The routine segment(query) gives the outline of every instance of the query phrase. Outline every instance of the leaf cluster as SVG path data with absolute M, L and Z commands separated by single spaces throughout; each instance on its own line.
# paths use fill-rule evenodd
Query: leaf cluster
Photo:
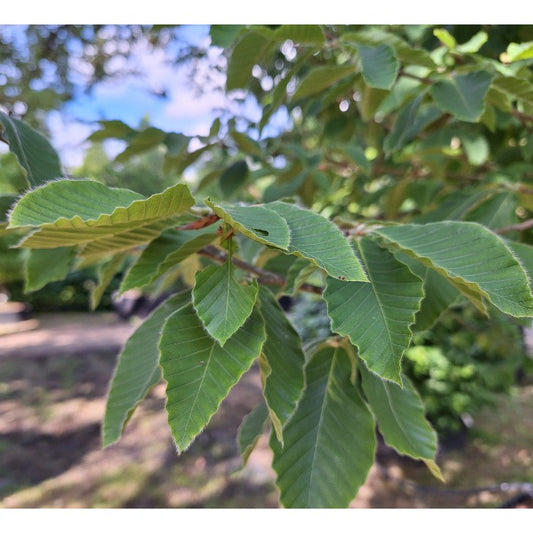
M 423 402 L 401 365 L 415 335 L 430 329 L 450 306 L 467 302 L 485 316 L 503 314 L 526 323 L 533 316 L 530 178 L 531 168 L 532 78 L 529 42 L 517 37 L 499 51 L 495 40 L 502 34 L 479 28 L 465 39 L 458 29 L 327 26 L 212 27 L 211 40 L 228 54 L 226 91 L 250 91 L 262 110 L 259 123 L 215 120 L 208 135 L 195 138 L 149 126 L 138 131 L 118 121 L 104 121 L 91 140 L 121 138 L 127 147 L 116 159 L 123 160 L 163 146 L 166 167 L 179 174 L 198 165 L 198 180 L 188 184 L 179 179 L 161 192 L 147 194 L 90 180 L 65 177 L 53 148 L 34 128 L 8 115 L 1 115 L 2 134 L 24 171 L 29 191 L 12 202 L 2 231 L 10 246 L 25 250 L 24 269 L 29 291 L 66 276 L 70 271 L 96 264 L 99 276 L 90 301 L 95 308 L 111 279 L 121 275 L 120 293 L 133 288 L 171 294 L 138 328 L 122 350 L 109 392 L 103 428 L 104 445 L 117 441 L 138 404 L 162 378 L 166 384 L 168 422 L 179 453 L 188 448 L 244 373 L 255 364 L 261 376 L 264 397 L 243 422 L 239 435 L 244 464 L 261 434 L 268 429 L 281 501 L 287 507 L 346 507 L 364 482 L 375 457 L 376 429 L 397 452 L 424 462 L 435 476 L 442 477 L 436 463 L 437 435 L 427 420 Z M 277 300 L 303 292 L 313 293 L 324 302 L 332 335 L 305 344 Z M 286 124 L 276 131 L 271 128 L 277 113 L 286 113 Z

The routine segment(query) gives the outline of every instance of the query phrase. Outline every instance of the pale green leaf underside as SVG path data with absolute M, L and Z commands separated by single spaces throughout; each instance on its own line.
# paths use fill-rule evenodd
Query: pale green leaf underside
M 127 272 L 120 286 L 120 293 L 133 288 L 141 288 L 153 282 L 187 257 L 211 242 L 216 238 L 216 231 L 209 227 L 198 230 L 176 231 L 167 231 L 148 245 L 143 251 L 137 260 Z
M 233 263 L 229 260 L 222 265 L 210 265 L 197 273 L 193 294 L 193 303 L 196 311 L 207 331 L 222 346 L 241 327 L 250 315 L 256 300 L 258 288 L 256 279 L 249 285 L 243 285 L 235 278 Z
M 282 434 L 280 430 L 288 421 L 295 409 L 304 385 L 304 373 L 303 369 L 305 358 L 299 335 L 287 318 L 271 292 L 260 285 L 259 294 L 261 305 L 260 309 L 266 325 L 267 338 L 263 347 L 263 353 L 266 358 L 270 372 L 264 382 L 264 396 L 271 414 L 278 439 L 282 442 Z
M 452 114 L 461 120 L 472 122 L 477 122 L 483 113 L 484 107 L 484 100 L 492 80 L 493 76 L 489 72 L 483 71 L 479 71 L 457 76 L 451 79 L 442 80 L 438 81 L 431 86 L 430 91 L 436 103 L 444 110 Z
M 310 260 L 316 265 L 326 271 L 329 275 L 343 280 L 360 281 L 368 281 L 366 276 L 348 241 L 334 223 L 322 216 L 312 211 L 284 202 L 273 202 L 264 205 L 268 210 L 278 214 L 285 219 L 290 229 L 290 243 L 287 251 Z
M 20 246 L 36 248 L 49 248 L 82 244 L 88 244 L 83 251 L 84 255 L 102 254 L 126 249 L 153 240 L 166 228 L 174 223 L 173 219 L 184 213 L 195 203 L 186 185 L 179 184 L 148 198 L 134 201 L 125 206 L 116 207 L 109 213 L 104 212 L 95 218 L 91 218 L 94 214 L 94 205 L 98 200 L 98 196 L 82 195 L 85 210 L 80 211 L 83 217 L 76 215 L 71 218 L 56 217 L 54 222 L 41 222 L 40 226 L 19 243 Z M 15 206 L 10 223 L 15 219 L 23 226 L 37 224 L 37 217 L 33 217 L 33 222 L 27 216 L 21 220 L 19 208 L 24 200 L 31 200 L 30 197 L 36 190 L 25 197 Z M 92 182 L 80 182 L 70 181 L 69 194 L 76 198 L 78 193 L 88 192 L 85 185 Z M 24 202 L 25 212 L 39 208 L 39 213 L 43 213 L 42 202 L 30 203 Z M 52 205 L 44 208 L 46 212 L 44 219 L 50 220 L 54 218 Z M 85 183 L 81 191 L 76 192 L 81 184 Z M 113 190 L 106 188 L 108 192 Z M 100 189 L 100 193 L 106 192 Z
M 169 298 L 154 311 L 136 330 L 129 339 L 121 352 L 108 395 L 102 433 L 104 446 L 111 444 L 119 438 L 127 421 L 136 407 L 144 398 L 151 388 L 161 380 L 161 372 L 159 364 L 160 355 L 159 348 L 160 333 L 167 318 L 178 309 L 190 303 L 190 291 L 185 291 Z
M 416 459 L 434 460 L 437 449 L 437 435 L 425 418 L 423 405 L 418 395 L 406 376 L 403 376 L 403 388 L 394 383 L 384 380 L 367 370 L 361 364 L 360 369 L 363 387 L 370 408 L 376 418 L 379 430 L 387 444 L 395 448 L 399 453 L 408 455 Z
M 38 185 L 48 180 L 60 178 L 63 174 L 59 158 L 56 152 L 47 139 L 30 126 L 24 122 L 0 112 L 0 130 L 9 144 L 9 149 L 16 157 L 20 164 L 24 169 L 29 183 L 33 186 Z
M 265 338 L 265 325 L 260 315 L 254 312 L 240 329 L 221 347 L 215 340 L 208 336 L 192 305 L 188 305 L 177 311 L 168 318 L 161 337 L 160 345 L 163 376 L 167 383 L 167 399 L 166 408 L 168 415 L 168 421 L 178 452 L 184 451 L 204 428 L 230 390 L 259 355 Z
M 272 436 L 270 445 L 274 453 L 273 467 L 277 475 L 276 483 L 280 491 L 280 501 L 287 508 L 325 508 L 346 507 L 364 482 L 374 459 L 375 439 L 373 418 L 350 379 L 352 367 L 349 357 L 343 349 L 327 346 L 318 349 L 311 357 L 306 367 L 306 387 L 296 410 L 284 429 L 284 447 Z
M 372 371 L 387 379 L 401 383 L 401 359 L 411 340 L 411 328 L 424 294 L 422 281 L 404 265 L 396 260 L 392 254 L 379 246 L 368 238 L 363 238 L 359 245 L 360 254 L 367 270 L 371 283 L 351 282 L 340 282 L 329 277 L 324 295 L 334 332 L 349 336 L 352 343 L 358 347 L 360 356 Z
M 133 191 L 125 189 L 110 188 L 98 182 L 90 180 L 75 180 L 64 179 L 48 183 L 29 192 L 17 202 L 10 215 L 9 227 L 41 226 L 47 224 L 53 224 L 62 219 L 68 220 L 77 219 L 84 222 L 95 221 L 103 214 L 110 214 L 119 206 L 125 207 L 137 200 L 144 200 L 143 196 Z
M 502 239 L 479 224 L 468 222 L 445 221 L 420 225 L 409 225 L 385 227 L 375 231 L 393 247 L 404 251 L 447 278 L 461 292 L 479 306 L 478 299 L 486 298 L 503 312 L 516 317 L 524 317 L 533 316 L 533 300 L 525 271 Z
M 290 234 L 288 224 L 281 216 L 276 214 L 262 206 L 246 206 L 216 205 L 207 200 L 206 202 L 220 218 L 245 235 L 263 244 L 274 246 L 287 251 L 290 241 Z

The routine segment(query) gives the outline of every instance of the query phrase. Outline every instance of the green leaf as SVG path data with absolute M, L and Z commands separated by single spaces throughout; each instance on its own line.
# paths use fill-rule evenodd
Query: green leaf
M 10 227 L 41 225 L 19 244 L 23 246 L 34 248 L 50 248 L 80 244 L 96 241 L 97 250 L 86 250 L 85 253 L 102 253 L 124 249 L 153 240 L 168 226 L 174 224 L 175 217 L 186 212 L 195 202 L 186 185 L 178 184 L 146 199 L 131 200 L 138 197 L 135 193 L 121 189 L 111 189 L 104 186 L 93 187 L 94 182 L 87 181 L 65 180 L 60 182 L 54 182 L 30 192 L 17 203 L 10 216 Z M 62 202 L 71 202 L 70 209 L 61 208 Z M 114 209 L 110 204 L 114 200 Z M 98 241 L 103 240 L 104 246 Z
M 234 130 L 229 133 L 234 141 L 238 149 L 242 151 L 243 153 L 253 155 L 259 157 L 263 157 L 263 152 L 259 143 L 245 134 Z
M 506 240 L 507 244 L 524 269 L 530 281 L 530 286 L 533 279 L 533 246 L 523 243 L 512 241 Z
M 67 247 L 48 250 L 33 250 L 29 251 L 25 264 L 25 291 L 26 293 L 35 291 L 54 281 L 62 280 L 68 275 L 74 255 L 72 248 Z
M 217 237 L 216 231 L 209 226 L 198 230 L 177 231 L 169 230 L 153 241 L 144 249 L 140 256 L 127 272 L 120 286 L 121 293 L 133 288 L 141 288 L 153 282 L 179 263 L 211 242 Z
M 121 253 L 113 256 L 111 259 L 100 264 L 97 270 L 97 283 L 91 291 L 90 300 L 90 308 L 94 311 L 98 306 L 105 291 L 117 273 L 119 272 L 126 257 L 126 253 Z
M 533 105 L 533 86 L 531 82 L 523 78 L 511 77 L 507 77 L 500 74 L 497 74 L 493 82 L 494 87 L 508 96 L 513 100 L 519 100 L 529 105 Z
M 531 40 L 530 42 L 520 43 L 510 43 L 507 48 L 506 53 L 506 62 L 512 63 L 520 60 L 529 59 L 533 58 L 533 43 Z
M 358 51 L 361 57 L 363 77 L 368 85 L 380 89 L 391 89 L 396 79 L 399 69 L 399 63 L 395 56 L 393 48 L 385 44 L 381 44 L 377 46 L 358 45 Z
M 324 45 L 326 41 L 322 30 L 319 25 L 309 25 L 292 24 L 288 25 L 283 25 L 274 32 L 275 37 L 279 40 L 292 40 L 295 44 L 312 45 L 319 47 Z
M 207 424 L 231 389 L 248 369 L 259 355 L 265 338 L 265 326 L 260 314 L 254 311 L 244 325 L 222 346 L 206 334 L 202 323 L 194 311 L 193 305 L 189 305 L 178 310 L 167 319 L 161 338 L 160 345 L 163 376 L 167 383 L 167 404 L 168 421 L 178 452 L 184 451 Z
M 265 430 L 269 419 L 269 412 L 265 402 L 261 401 L 249 414 L 245 416 L 239 428 L 237 439 L 239 446 L 243 466 L 245 466 L 251 453 L 254 449 L 259 439 Z
M 212 46 L 220 47 L 225 48 L 231 45 L 238 34 L 245 26 L 241 25 L 231 25 L 217 24 L 215 25 L 211 25 L 209 34 L 211 38 L 211 42 Z
M 304 386 L 304 373 L 303 369 L 305 358 L 301 345 L 301 339 L 272 294 L 269 290 L 261 286 L 259 290 L 259 295 L 261 304 L 260 310 L 265 322 L 267 338 L 263 347 L 263 353 L 266 359 L 269 371 L 264 382 L 264 395 L 278 440 L 283 441 L 283 434 L 282 429 L 290 418 L 294 411 Z
M 107 120 L 103 121 L 98 121 L 102 128 L 102 129 L 95 131 L 87 138 L 92 141 L 101 141 L 109 138 L 126 139 L 136 134 L 137 132 L 127 124 L 119 120 Z
M 484 110 L 484 100 L 494 75 L 486 71 L 478 71 L 462 75 L 458 75 L 451 79 L 445 79 L 438 81 L 431 86 L 430 92 L 436 104 L 444 111 L 452 114 L 459 119 L 469 122 L 478 122 Z
M 251 314 L 257 297 L 258 287 L 255 278 L 250 285 L 243 285 L 235 278 L 233 263 L 228 259 L 223 265 L 211 265 L 197 273 L 195 285 L 193 291 L 193 301 L 195 310 L 209 334 L 222 346 L 241 327 Z
M 359 244 L 359 250 L 371 283 L 352 282 L 344 283 L 328 278 L 324 296 L 334 332 L 349 336 L 352 343 L 358 347 L 360 357 L 364 359 L 369 369 L 387 379 L 401 383 L 401 359 L 412 339 L 411 326 L 415 321 L 415 315 L 419 309 L 424 294 L 421 280 L 404 265 L 396 260 L 392 254 L 379 246 L 369 238 L 363 238 Z
M 283 448 L 276 438 L 271 438 L 271 447 L 274 453 L 273 467 L 277 475 L 276 483 L 280 490 L 280 501 L 287 508 L 331 508 L 346 507 L 354 497 L 365 480 L 374 459 L 375 445 L 374 420 L 351 380 L 352 365 L 349 357 L 343 349 L 325 345 L 318 349 L 311 357 L 306 367 L 306 386 L 296 411 L 285 428 Z
M 177 310 L 190 303 L 190 291 L 184 291 L 171 297 L 164 302 L 139 326 L 126 343 L 119 357 L 117 366 L 112 379 L 107 399 L 102 431 L 103 445 L 108 446 L 117 440 L 123 431 L 126 424 L 136 407 L 145 397 L 151 389 L 155 385 L 161 380 L 161 372 L 159 364 L 160 355 L 159 348 L 160 333 L 167 318 Z
M 490 197 L 484 202 L 481 203 L 467 213 L 464 219 L 475 222 L 491 229 L 503 228 L 514 224 L 518 222 L 516 214 L 516 210 L 518 206 L 514 191 L 497 193 Z
M 15 155 L 19 163 L 23 168 L 27 178 L 31 186 L 36 186 L 49 180 L 62 177 L 63 173 L 58 155 L 47 139 L 23 121 L 17 119 L 0 112 L 0 131 L 8 143 L 10 151 Z
M 408 224 L 401 226 L 392 226 L 379 229 L 374 232 L 381 236 L 394 248 L 403 250 L 420 261 L 426 266 L 435 270 L 445 277 L 460 291 L 484 311 L 482 298 L 486 298 L 503 312 L 516 317 L 533 316 L 533 297 L 530 291 L 526 274 L 503 240 L 489 230 L 476 223 L 468 222 L 445 221 L 419 225 Z
M 456 40 L 447 30 L 443 29 L 435 29 L 432 34 L 439 39 L 447 48 L 452 49 L 456 48 Z
M 48 183 L 31 191 L 21 198 L 14 207 L 10 215 L 9 227 L 40 226 L 46 224 L 52 224 L 61 218 L 70 219 L 77 217 L 84 221 L 96 220 L 101 214 L 110 214 L 119 206 L 127 206 L 136 200 L 143 199 L 143 195 L 127 189 L 110 188 L 98 182 L 90 180 L 72 180 L 64 179 Z
M 477 132 L 461 132 L 460 138 L 469 163 L 473 165 L 482 165 L 486 162 L 490 155 L 490 146 L 485 136 Z
M 118 154 L 114 159 L 118 162 L 124 162 L 134 156 L 152 149 L 164 142 L 167 137 L 167 133 L 155 127 L 149 127 L 139 132 L 129 140 L 128 145 L 125 150 Z
M 350 74 L 355 74 L 355 67 L 352 65 L 325 65 L 313 68 L 301 81 L 292 98 L 293 102 L 294 101 L 321 93 L 336 83 Z
M 485 31 L 480 31 L 474 35 L 466 42 L 460 45 L 456 46 L 456 51 L 462 54 L 473 54 L 477 53 L 482 46 L 488 41 L 488 35 Z
M 384 151 L 389 155 L 401 149 L 429 124 L 437 119 L 443 113 L 435 106 L 429 106 L 419 107 L 425 95 L 424 91 L 403 108 L 399 113 L 389 134 L 385 137 L 384 144 Z
M 239 160 L 234 163 L 225 169 L 220 176 L 219 183 L 220 189 L 226 199 L 231 196 L 246 182 L 248 174 L 248 166 L 245 160 Z
M 334 277 L 344 280 L 350 280 L 367 281 L 366 276 L 348 241 L 334 223 L 312 211 L 301 208 L 295 205 L 282 202 L 265 203 L 265 208 L 276 213 L 285 219 L 290 229 L 290 244 L 288 248 L 289 252 L 308 259 Z
M 423 405 L 419 396 L 407 377 L 403 375 L 403 388 L 394 383 L 384 380 L 365 369 L 364 365 L 360 365 L 359 369 L 362 379 L 362 384 L 370 409 L 376 419 L 379 430 L 387 445 L 392 447 L 401 454 L 426 461 L 434 461 L 437 450 L 437 435 L 425 417 Z
M 404 264 L 417 276 L 423 280 L 425 295 L 420 308 L 415 318 L 415 324 L 410 328 L 413 332 L 426 330 L 432 327 L 445 310 L 458 300 L 461 294 L 458 290 L 447 278 L 413 258 L 402 252 L 396 252 L 395 257 Z
M 290 242 L 290 236 L 289 227 L 286 221 L 281 216 L 262 206 L 217 205 L 206 199 L 206 204 L 213 209 L 214 213 L 227 223 L 248 237 L 260 243 L 287 250 Z
M 231 91 L 235 89 L 247 88 L 251 75 L 252 69 L 254 65 L 261 62 L 270 52 L 273 48 L 275 44 L 270 31 L 262 31 L 256 30 L 244 34 L 237 42 L 230 57 L 227 69 L 226 90 Z

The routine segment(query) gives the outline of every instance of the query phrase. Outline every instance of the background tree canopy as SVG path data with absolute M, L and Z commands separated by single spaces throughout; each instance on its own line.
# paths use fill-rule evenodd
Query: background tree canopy
M 103 427 L 104 445 L 117 441 L 136 406 L 162 377 L 167 383 L 167 418 L 179 453 L 187 449 L 240 378 L 255 362 L 261 371 L 265 399 L 244 419 L 239 436 L 244 464 L 259 436 L 268 429 L 282 505 L 289 507 L 346 507 L 362 485 L 374 460 L 377 428 L 387 444 L 401 453 L 423 461 L 437 477 L 442 476 L 436 463 L 437 435 L 428 421 L 405 354 L 450 309 L 466 308 L 491 319 L 527 325 L 533 313 L 530 274 L 533 268 L 532 227 L 533 26 L 350 26 L 346 25 L 218 26 L 210 27 L 211 44 L 225 59 L 225 92 L 236 101 L 254 101 L 258 117 L 222 114 L 214 120 L 208 134 L 191 136 L 150 125 L 149 118 L 136 128 L 120 120 L 102 120 L 89 138 L 93 145 L 81 169 L 65 172 L 55 150 L 40 132 L 43 114 L 73 97 L 75 76 L 70 63 L 73 53 L 91 67 L 83 81 L 87 89 L 109 74 L 115 54 L 129 54 L 136 39 L 147 39 L 154 47 L 170 45 L 176 27 L 30 27 L 22 49 L 4 33 L 2 140 L 9 146 L 1 176 L 3 282 L 10 282 L 21 272 L 30 292 L 81 268 L 94 267 L 98 273 L 90 303 L 96 308 L 107 285 L 119 276 L 121 293 L 135 287 L 153 294 L 171 294 L 134 333 L 124 348 L 111 385 Z M 305 340 L 277 303 L 281 296 L 298 297 L 309 293 L 324 305 L 329 324 L 325 332 Z M 99 144 L 111 139 L 121 141 L 123 149 L 112 159 Z M 193 48 L 178 55 L 176 61 L 206 57 L 209 51 Z

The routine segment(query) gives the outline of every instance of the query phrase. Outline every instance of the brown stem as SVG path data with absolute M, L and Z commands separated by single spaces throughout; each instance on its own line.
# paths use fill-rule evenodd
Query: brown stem
M 517 224 L 516 224 L 502 228 L 497 229 L 496 228 L 495 233 L 500 234 L 505 234 L 514 231 L 522 231 L 528 229 L 533 228 L 533 219 L 529 219 L 525 221 Z
M 422 83 L 427 85 L 431 85 L 435 83 L 434 82 L 431 78 L 422 77 L 409 73 L 402 69 L 399 73 L 400 76 L 405 76 L 416 80 L 421 82 Z
M 215 214 L 210 214 L 206 216 L 196 220 L 192 222 L 176 228 L 178 230 L 195 230 L 203 228 L 213 224 L 220 220 L 219 216 Z
M 232 261 L 235 266 L 239 268 L 255 275 L 260 283 L 279 286 L 284 286 L 287 280 L 285 278 L 274 273 L 260 268 L 250 264 L 236 257 L 232 257 Z M 198 251 L 198 254 L 222 263 L 226 262 L 228 258 L 228 254 L 224 251 L 212 245 L 209 245 Z M 322 288 L 311 284 L 304 283 L 299 288 L 304 291 L 318 294 L 322 294 Z

